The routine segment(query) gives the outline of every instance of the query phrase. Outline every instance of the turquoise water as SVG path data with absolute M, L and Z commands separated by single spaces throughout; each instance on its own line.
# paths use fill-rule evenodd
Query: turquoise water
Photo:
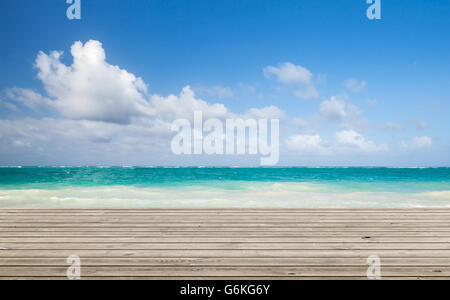
M 209 168 L 195 167 L 191 168 L 97 167 L 2 167 L 0 171 L 0 207 L 193 207 L 393 207 L 450 207 L 450 168 Z

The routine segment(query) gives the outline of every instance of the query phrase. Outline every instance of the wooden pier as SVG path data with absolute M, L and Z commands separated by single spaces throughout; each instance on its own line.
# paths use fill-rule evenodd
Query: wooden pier
M 68 256 L 75 255 L 81 258 L 81 279 L 294 279 L 367 279 L 367 257 L 375 255 L 381 259 L 381 279 L 450 279 L 450 209 L 173 209 L 109 209 L 93 210 L 45 209 L 2 209 L 0 213 L 0 279 L 67 279 Z

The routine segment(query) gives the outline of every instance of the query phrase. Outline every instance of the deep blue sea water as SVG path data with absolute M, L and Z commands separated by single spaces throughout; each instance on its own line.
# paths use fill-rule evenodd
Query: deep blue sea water
M 360 168 L 356 167 L 342 168 L 303 168 L 299 167 L 279 168 L 215 168 L 205 167 L 177 168 L 153 167 L 1 167 L 0 172 L 0 207 L 194 207 L 407 207 L 450 206 L 450 168 Z

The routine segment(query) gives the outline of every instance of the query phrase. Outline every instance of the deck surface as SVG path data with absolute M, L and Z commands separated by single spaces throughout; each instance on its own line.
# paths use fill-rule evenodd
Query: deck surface
M 367 279 L 367 258 L 373 254 L 381 258 L 381 274 L 383 279 L 450 279 L 450 209 L 367 209 L 363 210 L 343 209 L 133 209 L 107 210 L 72 210 L 60 209 L 12 210 L 0 210 L 0 279 L 66 279 L 68 266 L 67 258 L 74 254 L 81 258 L 81 279 Z

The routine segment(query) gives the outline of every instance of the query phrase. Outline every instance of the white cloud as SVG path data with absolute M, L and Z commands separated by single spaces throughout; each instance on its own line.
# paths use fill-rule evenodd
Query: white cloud
M 193 90 L 200 95 L 203 95 L 208 97 L 229 98 L 233 97 L 233 93 L 232 89 L 228 87 L 224 87 L 216 85 L 215 86 L 207 87 L 197 87 Z
M 367 85 L 367 82 L 365 81 L 360 81 L 354 78 L 349 78 L 351 79 L 347 79 L 344 83 L 344 85 L 349 91 L 354 92 L 360 92 L 364 90 Z
M 295 65 L 289 62 L 285 62 L 276 66 L 269 66 L 263 69 L 264 74 L 266 78 L 271 79 L 275 79 L 280 82 L 286 85 L 294 86 L 295 90 L 291 91 L 293 95 L 302 99 L 308 100 L 313 99 L 319 97 L 319 93 L 315 87 L 312 81 L 313 75 L 309 70 L 304 67 L 299 65 Z
M 62 52 L 52 51 L 50 55 L 40 52 L 36 60 L 36 66 L 39 70 L 38 77 L 43 83 L 46 91 L 50 97 L 54 98 L 51 105 L 67 118 L 118 123 L 129 123 L 132 117 L 149 115 L 151 111 L 148 102 L 146 101 L 147 87 L 143 80 L 128 72 L 106 62 L 105 52 L 100 42 L 91 40 L 84 44 L 77 42 L 72 45 L 71 50 L 73 61 L 72 66 L 67 66 L 61 62 Z
M 38 77 L 42 82 L 49 98 L 40 95 L 32 90 L 14 88 L 7 91 L 14 100 L 30 107 L 37 107 L 44 104 L 60 113 L 58 117 L 38 119 L 28 118 L 0 119 L 0 151 L 3 161 L 8 161 L 8 156 L 20 161 L 25 157 L 34 158 L 34 163 L 49 162 L 54 163 L 58 158 L 62 160 L 95 164 L 111 162 L 120 163 L 124 160 L 128 162 L 134 161 L 138 164 L 149 161 L 171 157 L 170 141 L 174 134 L 170 125 L 176 118 L 192 119 L 195 111 L 202 111 L 204 118 L 216 118 L 220 119 L 233 118 L 284 118 L 284 112 L 277 107 L 250 108 L 246 113 L 240 115 L 232 112 L 222 104 L 212 104 L 198 98 L 189 86 L 184 87 L 178 95 L 161 96 L 148 94 L 144 81 L 125 70 L 107 63 L 105 53 L 100 42 L 90 41 L 84 44 L 77 42 L 72 46 L 73 64 L 69 66 L 61 62 L 61 52 L 52 52 L 48 55 L 40 52 L 36 61 L 36 66 L 39 72 Z M 0 99 L 2 105 L 8 104 Z M 48 160 L 41 161 L 42 156 Z
M 0 105 L 12 111 L 18 111 L 18 110 L 17 106 L 0 98 Z
M 271 78 L 275 77 L 279 81 L 286 84 L 293 84 L 310 85 L 313 74 L 309 70 L 304 67 L 299 65 L 295 65 L 289 62 L 285 62 L 276 66 L 269 66 L 263 69 L 264 74 L 267 78 Z
M 415 137 L 408 141 L 401 141 L 401 146 L 407 149 L 416 150 L 414 149 L 419 149 L 428 148 L 432 146 L 432 138 L 427 136 L 422 136 L 420 137 Z
M 101 160 L 104 154 L 126 149 L 129 155 L 138 150 L 147 150 L 149 155 L 164 149 L 168 149 L 168 141 L 172 135 L 170 128 L 170 123 L 165 123 L 159 120 L 142 119 L 132 124 L 121 124 L 96 121 L 59 119 L 49 118 L 39 119 L 25 118 L 10 120 L 0 120 L 0 134 L 2 141 L 0 149 L 4 153 L 11 153 L 9 146 L 17 146 L 21 144 L 32 147 L 34 154 L 40 149 L 44 149 L 45 153 L 53 153 L 57 152 L 67 158 L 71 156 L 81 160 L 86 153 L 96 153 L 92 156 Z
M 195 94 L 189 86 L 186 86 L 178 96 L 174 95 L 169 95 L 168 97 L 164 97 L 157 95 L 152 95 L 150 100 L 151 104 L 151 110 L 150 115 L 166 121 L 172 121 L 179 118 L 193 119 L 194 111 L 202 111 L 204 118 L 217 118 L 222 119 L 230 116 L 231 112 L 222 104 L 210 104 L 205 101 L 196 98 Z
M 315 135 L 297 135 L 291 136 L 285 141 L 286 147 L 290 150 L 294 151 L 298 154 L 309 154 L 324 155 L 328 155 L 332 153 L 328 147 L 327 142 L 323 140 L 319 135 Z
M 223 104 L 210 104 L 196 97 L 190 86 L 186 86 L 178 96 L 172 95 L 165 97 L 157 95 L 148 95 L 147 86 L 142 79 L 117 66 L 113 66 L 106 62 L 105 52 L 100 42 L 91 40 L 83 45 L 81 42 L 74 43 L 71 49 L 74 61 L 71 66 L 66 66 L 60 61 L 62 52 L 53 51 L 50 55 L 40 52 L 36 60 L 36 65 L 39 70 L 38 78 L 42 81 L 47 92 L 54 100 L 45 101 L 49 105 L 55 108 L 65 117 L 75 120 L 85 120 L 107 122 L 121 124 L 129 124 L 133 122 L 132 118 L 154 118 L 169 121 L 179 118 L 186 118 L 191 119 L 195 110 L 202 110 L 205 117 L 223 118 L 231 114 Z M 230 94 L 228 90 L 217 87 L 213 90 L 225 96 Z
M 357 107 L 349 103 L 344 102 L 337 99 L 337 98 L 333 96 L 328 100 L 323 101 L 320 105 L 319 112 L 320 116 L 327 120 L 341 122 L 345 120 L 357 118 L 361 112 Z
M 269 107 L 259 108 L 252 108 L 246 113 L 246 117 L 248 118 L 265 119 L 281 119 L 285 117 L 285 113 L 282 110 L 275 106 L 267 106 Z
M 334 155 L 336 156 L 362 154 L 372 154 L 389 150 L 388 146 L 384 144 L 380 145 L 375 144 L 374 142 L 366 139 L 360 134 L 353 130 L 343 130 L 336 133 L 336 142 L 331 143 L 324 139 L 318 134 L 304 134 L 291 136 L 285 140 L 285 145 L 287 149 L 296 153 L 297 154 L 322 155 Z
M 48 105 L 52 101 L 44 97 L 38 93 L 30 89 L 27 89 L 14 87 L 6 90 L 6 96 L 13 101 L 18 102 L 31 109 L 35 109 L 43 105 Z
M 360 134 L 353 130 L 343 130 L 336 133 L 336 139 L 339 147 L 343 148 L 347 150 L 355 150 L 365 152 L 373 152 L 384 151 L 388 150 L 388 146 L 384 144 L 377 146 L 373 141 L 367 140 Z

